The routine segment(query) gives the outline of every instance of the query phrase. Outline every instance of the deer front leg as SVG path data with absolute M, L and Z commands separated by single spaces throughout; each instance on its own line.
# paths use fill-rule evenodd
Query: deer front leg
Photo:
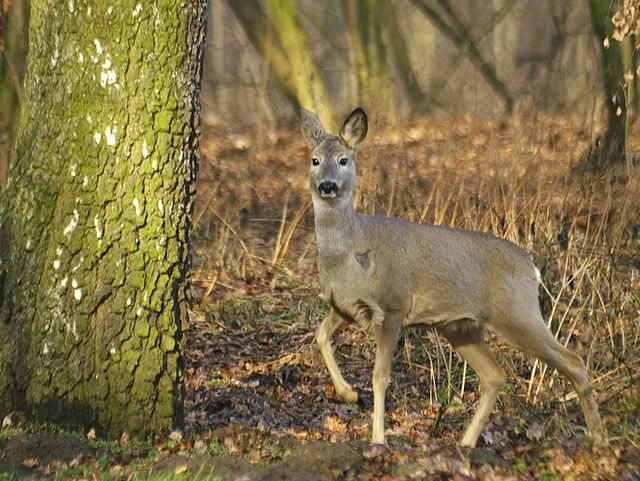
M 386 390 L 389 384 L 391 368 L 394 354 L 400 333 L 401 327 L 401 320 L 391 316 L 387 316 L 381 324 L 374 324 L 374 331 L 376 343 L 376 353 L 373 377 L 373 392 L 374 398 L 373 425 L 371 442 L 374 444 L 384 444 L 385 440 L 384 433 L 385 399 Z
M 332 309 L 328 316 L 323 320 L 317 330 L 316 339 L 328 370 L 337 395 L 347 402 L 354 403 L 358 402 L 358 393 L 346 382 L 341 373 L 336 362 L 330 340 L 335 330 L 344 324 L 344 320 Z

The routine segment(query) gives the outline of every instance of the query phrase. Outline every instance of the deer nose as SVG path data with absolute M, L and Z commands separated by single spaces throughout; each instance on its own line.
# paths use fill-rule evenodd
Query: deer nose
M 318 187 L 319 194 L 323 197 L 334 197 L 338 192 L 338 187 L 336 183 L 331 181 L 325 181 L 320 183 Z

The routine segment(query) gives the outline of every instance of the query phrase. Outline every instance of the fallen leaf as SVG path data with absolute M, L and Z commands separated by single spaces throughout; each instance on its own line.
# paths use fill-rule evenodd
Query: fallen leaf
M 33 468 L 37 466 L 38 464 L 38 460 L 35 458 L 27 458 L 23 460 L 22 465 L 29 468 Z
M 98 467 L 96 466 L 95 466 L 92 471 L 92 477 L 94 481 L 102 481 L 102 475 Z
M 8 416 L 5 416 L 2 423 L 2 427 L 3 429 L 6 428 L 11 427 L 13 423 L 12 420 L 11 415 L 6 415 Z
M 331 432 L 340 434 L 345 432 L 346 428 L 346 422 L 337 416 L 331 415 L 326 418 L 324 423 L 324 427 Z
M 124 472 L 124 468 L 123 466 L 119 464 L 115 464 L 109 468 L 109 473 L 112 477 L 116 478 L 121 477 Z
M 196 440 L 193 446 L 194 451 L 199 454 L 203 454 L 207 451 L 207 446 L 205 442 L 201 440 Z
M 544 426 L 534 421 L 526 430 L 526 436 L 529 440 L 537 442 L 543 438 L 544 434 Z

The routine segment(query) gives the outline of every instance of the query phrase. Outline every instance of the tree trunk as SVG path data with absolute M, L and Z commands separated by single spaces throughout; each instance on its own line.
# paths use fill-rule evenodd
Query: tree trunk
M 20 408 L 36 418 L 78 426 L 92 426 L 113 437 L 124 431 L 141 434 L 167 430 L 181 421 L 183 395 L 182 326 L 187 320 L 189 237 L 199 139 L 199 97 L 206 0 L 164 1 L 156 2 L 77 0 L 63 3 L 53 0 L 33 0 L 30 24 L 31 39 L 23 107 L 9 183 L 0 200 L 0 411 Z
M 28 0 L 13 0 L 0 6 L 0 61 L 0 192 L 6 183 L 11 150 L 14 143 L 18 122 L 28 43 L 28 32 L 29 4 Z
M 411 0 L 415 7 L 419 9 L 433 24 L 438 30 L 442 34 L 465 54 L 471 63 L 476 67 L 487 83 L 491 87 L 495 94 L 499 96 L 503 102 L 506 113 L 510 114 L 513 108 L 513 97 L 504 83 L 497 75 L 495 65 L 485 60 L 476 42 L 472 37 L 468 29 L 458 17 L 449 3 L 445 0 L 438 0 L 438 3 L 447 15 L 450 23 L 444 20 L 444 15 L 441 15 L 430 3 L 425 0 Z
M 297 108 L 300 106 L 287 54 L 283 49 L 277 35 L 276 29 L 271 20 L 263 11 L 258 0 L 229 0 L 228 4 L 244 30 L 247 37 L 251 43 L 271 67 L 275 78 L 286 100 Z
M 385 5 L 377 0 L 342 0 L 342 9 L 349 35 L 358 85 L 358 93 L 359 103 L 369 106 L 369 110 L 373 110 L 373 106 L 390 117 L 394 117 L 396 112 L 396 105 L 392 91 L 392 85 L 386 51 L 383 39 L 383 32 L 386 28 L 385 24 L 391 20 L 386 17 Z
M 336 127 L 332 105 L 324 81 L 313 57 L 306 33 L 303 28 L 298 17 L 297 0 L 267 0 L 267 4 L 278 32 L 282 47 L 288 58 L 292 76 L 291 80 L 294 87 L 299 104 L 303 107 L 315 112 L 326 127 L 331 131 L 335 131 Z
M 627 108 L 625 101 L 623 61 L 621 45 L 612 39 L 613 29 L 611 17 L 614 12 L 610 9 L 610 0 L 589 0 L 593 30 L 596 35 L 602 58 L 602 68 L 605 102 L 607 113 L 607 125 L 606 132 L 598 138 L 586 153 L 583 160 L 587 167 L 598 169 L 623 162 L 625 158 L 625 143 Z

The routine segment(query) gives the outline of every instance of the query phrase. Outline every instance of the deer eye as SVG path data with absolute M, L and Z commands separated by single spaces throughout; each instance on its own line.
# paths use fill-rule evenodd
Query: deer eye
M 314 157 L 313 159 L 312 157 L 312 165 L 314 166 L 318 166 L 320 163 L 319 159 Z
M 344 157 L 343 157 L 339 159 L 339 164 L 342 166 L 346 166 L 348 162 L 348 158 Z

